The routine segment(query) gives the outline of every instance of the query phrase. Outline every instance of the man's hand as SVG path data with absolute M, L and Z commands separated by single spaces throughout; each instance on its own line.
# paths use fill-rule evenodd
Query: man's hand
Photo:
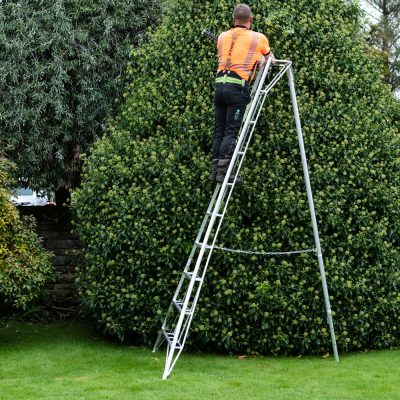
M 271 50 L 267 55 L 262 57 L 262 61 L 260 62 L 260 66 L 261 66 L 265 65 L 268 61 L 269 58 L 271 58 L 271 63 L 274 64 L 276 63 L 276 59 Z

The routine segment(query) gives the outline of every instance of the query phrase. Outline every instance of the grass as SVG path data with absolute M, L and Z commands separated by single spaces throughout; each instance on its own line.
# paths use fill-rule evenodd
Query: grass
M 105 341 L 87 324 L 79 323 L 31 324 L 12 322 L 0 327 L 0 399 L 41 399 L 116 399 L 120 400 L 129 399 L 171 399 L 176 400 L 185 399 L 275 399 L 316 399 L 333 400 L 400 399 L 400 350 L 343 355 L 339 364 L 331 358 L 309 357 L 296 358 L 288 357 L 262 357 L 242 359 L 226 356 L 183 353 L 168 381 L 161 380 L 164 363 L 164 351 L 154 354 L 148 349 L 126 347 Z

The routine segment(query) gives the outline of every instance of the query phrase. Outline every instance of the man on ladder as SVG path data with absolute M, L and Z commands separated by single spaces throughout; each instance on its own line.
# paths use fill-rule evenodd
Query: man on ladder
M 249 30 L 254 20 L 250 7 L 245 4 L 239 4 L 233 9 L 233 22 L 234 28 L 219 35 L 217 44 L 219 61 L 214 98 L 215 110 L 215 128 L 212 147 L 212 162 L 210 180 L 222 183 L 227 172 L 236 144 L 236 140 L 247 106 L 250 101 L 250 90 L 249 85 L 255 74 L 255 70 L 258 63 L 270 57 L 274 57 L 270 49 L 268 40 L 263 34 Z M 238 176 L 236 180 L 237 185 L 243 185 L 242 179 Z M 234 177 L 233 172 L 229 178 L 229 183 L 233 182 Z

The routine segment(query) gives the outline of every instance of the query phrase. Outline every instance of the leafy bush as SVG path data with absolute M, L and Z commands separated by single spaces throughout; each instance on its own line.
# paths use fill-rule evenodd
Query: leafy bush
M 39 296 L 46 282 L 53 276 L 51 258 L 51 254 L 42 248 L 38 237 L 34 231 L 35 223 L 33 218 L 21 218 L 15 206 L 10 202 L 9 195 L 7 188 L 9 184 L 8 174 L 13 165 L 0 155 L 0 297 L 1 301 L 12 304 L 17 307 L 24 308 Z
M 85 262 L 80 269 L 78 283 L 83 304 L 107 333 L 148 344 L 153 343 L 181 273 L 212 192 L 208 177 L 213 114 L 212 96 L 216 57 L 214 45 L 200 36 L 206 26 L 220 31 L 228 28 L 235 1 L 176 1 L 148 44 L 132 52 L 132 65 L 127 68 L 132 81 L 123 106 L 111 125 L 107 136 L 94 145 L 85 163 L 83 184 L 74 197 L 78 233 L 86 244 Z M 255 29 L 266 33 L 278 58 L 293 60 L 300 108 L 332 303 L 340 351 L 399 346 L 400 299 L 399 295 L 400 171 L 399 106 L 381 80 L 378 66 L 359 36 L 360 9 L 354 3 L 336 0 L 296 1 L 261 0 L 251 3 L 255 16 Z M 191 330 L 190 342 L 195 346 L 235 352 L 286 353 L 329 351 L 330 347 L 316 258 L 309 254 L 288 258 L 267 258 L 214 252 Z M 281 82 L 269 97 L 242 170 L 245 186 L 235 191 L 217 243 L 226 247 L 270 251 L 314 247 L 313 238 L 287 84 Z

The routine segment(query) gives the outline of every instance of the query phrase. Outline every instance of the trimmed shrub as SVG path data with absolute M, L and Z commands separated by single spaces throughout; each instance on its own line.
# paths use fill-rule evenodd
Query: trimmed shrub
M 7 188 L 9 184 L 8 174 L 13 165 L 0 156 L 0 298 L 2 302 L 8 303 L 20 308 L 24 308 L 31 302 L 38 298 L 42 291 L 46 282 L 53 276 L 51 258 L 51 254 L 42 248 L 38 237 L 34 231 L 35 223 L 34 219 L 26 217 L 21 218 L 17 210 L 10 200 Z
M 111 123 L 107 136 L 94 145 L 85 163 L 83 184 L 73 199 L 78 234 L 86 244 L 85 261 L 79 271 L 78 284 L 83 304 L 108 334 L 149 344 L 153 343 L 182 271 L 212 192 L 208 177 L 213 119 L 213 83 L 216 66 L 215 45 L 201 37 L 201 30 L 207 26 L 219 31 L 228 29 L 235 1 L 174 1 L 159 29 L 153 33 L 147 45 L 133 51 L 128 73 L 132 80 L 119 114 Z M 369 53 L 359 33 L 360 11 L 356 4 L 337 0 L 263 1 L 250 2 L 255 16 L 255 29 L 266 33 L 277 57 L 293 61 L 307 151 L 339 347 L 340 351 L 399 346 L 399 287 L 400 169 L 399 106 L 381 80 L 378 64 Z M 287 353 L 322 352 L 331 351 L 317 262 L 314 255 L 269 258 L 214 252 L 191 330 L 190 341 L 193 346 L 231 352 Z M 245 186 L 235 190 L 218 241 L 224 247 L 262 251 L 281 251 L 314 247 L 313 238 L 288 88 L 282 81 L 270 94 L 242 170 Z

